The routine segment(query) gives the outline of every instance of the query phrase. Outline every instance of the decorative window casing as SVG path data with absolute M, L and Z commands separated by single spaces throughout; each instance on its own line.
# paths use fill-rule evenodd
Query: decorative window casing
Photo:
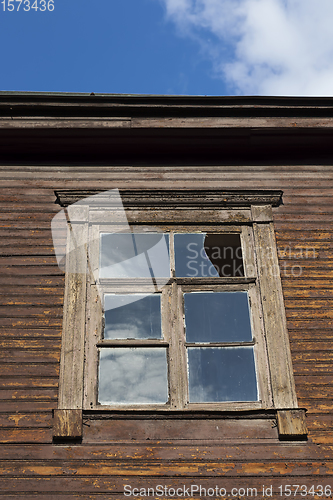
M 272 207 L 281 204 L 282 191 L 155 191 L 140 191 L 120 192 L 131 234 L 138 235 L 160 232 L 167 235 L 169 252 L 169 275 L 156 278 L 153 283 L 148 276 L 116 276 L 102 270 L 103 239 L 124 230 L 123 220 L 117 218 L 107 196 L 99 195 L 97 205 L 91 197 L 95 192 L 65 191 L 56 192 L 61 206 L 71 205 L 66 268 L 66 283 L 58 409 L 55 413 L 55 437 L 77 438 L 82 434 L 82 412 L 129 410 L 164 412 L 173 411 L 227 411 L 276 410 L 280 438 L 305 438 L 304 411 L 298 409 L 294 383 L 273 224 Z M 201 276 L 183 276 L 177 264 L 181 239 L 190 242 L 192 235 L 215 242 L 231 236 L 240 240 L 242 251 L 240 276 L 211 275 Z M 156 311 L 161 313 L 161 326 L 158 334 L 140 338 L 112 333 L 112 326 L 107 330 L 109 308 L 135 297 L 147 300 L 154 296 L 154 320 L 156 325 Z M 214 332 L 209 342 L 195 309 L 215 303 L 209 318 L 217 324 L 216 308 L 227 301 L 243 310 L 242 316 L 249 325 L 241 331 L 248 331 L 234 340 L 227 335 L 218 339 Z M 110 367 L 125 365 L 134 366 L 140 357 L 150 361 L 151 373 L 146 369 L 146 386 L 155 379 L 154 396 L 138 391 L 139 396 L 122 396 L 122 379 L 127 375 L 126 384 L 144 372 L 121 373 L 109 379 Z M 212 356 L 226 364 L 232 359 L 243 358 L 237 370 L 239 379 L 223 397 L 219 386 L 214 387 L 214 376 L 206 370 Z M 238 393 L 235 387 L 243 384 L 246 377 L 239 370 L 245 363 L 249 375 L 248 388 Z M 234 378 L 232 368 L 216 372 L 216 377 Z M 200 375 L 193 373 L 198 362 Z M 75 238 L 70 236 L 75 224 Z M 157 377 L 153 367 L 159 367 Z

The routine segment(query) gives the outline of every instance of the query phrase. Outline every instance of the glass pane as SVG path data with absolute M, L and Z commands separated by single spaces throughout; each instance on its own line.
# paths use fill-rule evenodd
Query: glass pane
M 169 235 L 160 233 L 101 233 L 100 268 L 100 278 L 110 278 L 153 277 L 157 278 L 170 276 L 169 250 Z
M 142 294 L 120 295 L 107 294 L 104 296 L 105 308 L 105 317 L 104 338 L 109 339 L 153 339 L 162 338 L 161 325 L 161 296 L 157 294 L 151 295 Z
M 99 393 L 98 400 L 100 404 L 139 404 L 166 403 L 168 399 L 167 364 L 166 348 L 104 348 L 100 350 L 99 373 Z
M 253 347 L 195 348 L 188 348 L 189 388 L 189 398 L 190 402 L 197 402 L 250 401 L 257 401 L 258 399 Z
M 237 342 L 252 341 L 252 336 L 249 311 L 248 295 L 247 292 L 193 292 L 184 294 L 185 324 L 187 342 Z
M 206 235 L 205 233 L 181 233 L 174 235 L 175 255 L 175 269 L 177 277 L 219 277 L 218 273 L 209 259 L 204 249 L 204 242 Z
M 231 277 L 244 276 L 242 253 L 240 235 L 227 233 L 219 234 L 193 233 L 181 233 L 175 235 L 175 264 L 177 277 Z
M 207 234 L 204 243 L 205 252 L 217 271 L 220 277 L 239 277 L 244 276 L 244 272 L 240 234 L 230 234 L 224 233 L 222 234 Z

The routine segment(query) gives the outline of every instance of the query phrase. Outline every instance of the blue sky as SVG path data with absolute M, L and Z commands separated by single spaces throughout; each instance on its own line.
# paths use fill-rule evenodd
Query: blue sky
M 118 93 L 213 95 L 332 95 L 333 83 L 333 32 L 331 25 L 333 14 L 333 0 L 84 0 L 54 0 L 54 11 L 36 11 L 23 2 L 18 12 L 19 0 L 9 0 L 14 6 L 14 11 L 9 11 L 8 0 L 3 0 L 0 6 L 0 41 L 1 45 L 0 90 Z M 41 6 L 42 0 L 37 0 L 37 6 Z

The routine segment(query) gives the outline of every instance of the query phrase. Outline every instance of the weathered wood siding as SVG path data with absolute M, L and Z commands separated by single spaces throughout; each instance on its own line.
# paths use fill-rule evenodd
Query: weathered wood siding
M 179 487 L 200 484 L 204 487 L 257 487 L 260 498 L 263 486 L 273 485 L 278 498 L 278 486 L 288 484 L 333 485 L 333 350 L 333 257 L 332 253 L 333 165 L 314 165 L 204 166 L 167 166 L 152 164 L 136 166 L 76 166 L 56 165 L 42 166 L 0 166 L 0 250 L 2 254 L 0 280 L 1 307 L 0 396 L 0 498 L 52 500 L 122 498 L 124 484 L 146 488 L 161 485 Z M 49 223 L 60 207 L 55 204 L 54 190 L 72 188 L 105 190 L 115 188 L 236 188 L 283 189 L 284 205 L 273 210 L 299 406 L 307 408 L 308 442 L 279 443 L 274 420 L 221 421 L 207 420 L 93 420 L 85 423 L 83 443 L 79 445 L 52 445 L 52 409 L 56 409 L 61 338 L 64 275 L 56 265 Z

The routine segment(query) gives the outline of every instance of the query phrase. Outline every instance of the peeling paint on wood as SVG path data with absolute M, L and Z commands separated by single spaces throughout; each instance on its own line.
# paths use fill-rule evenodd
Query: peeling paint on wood
M 0 301 L 1 305 L 0 330 L 0 472 L 2 495 L 7 499 L 72 499 L 123 498 L 123 485 L 134 481 L 136 487 L 154 487 L 162 483 L 174 487 L 193 484 L 196 479 L 206 488 L 216 483 L 230 490 L 234 487 L 262 487 L 263 483 L 272 484 L 274 491 L 273 499 L 278 498 L 278 486 L 282 484 L 333 484 L 333 402 L 332 383 L 333 371 L 332 262 L 333 167 L 330 163 L 304 164 L 307 160 L 276 162 L 276 155 L 270 153 L 265 160 L 256 158 L 238 163 L 210 150 L 210 161 L 198 159 L 196 165 L 190 164 L 187 157 L 164 158 L 166 146 L 157 163 L 147 157 L 141 162 L 119 161 L 110 152 L 102 165 L 98 162 L 71 164 L 66 155 L 61 163 L 49 164 L 44 145 L 37 162 L 24 158 L 21 164 L 3 161 L 0 167 Z M 60 207 L 55 204 L 54 190 L 67 189 L 105 190 L 116 188 L 129 189 L 253 189 L 284 190 L 283 205 L 273 209 L 283 290 L 299 407 L 308 408 L 306 422 L 309 432 L 309 441 L 300 443 L 279 441 L 275 419 L 219 423 L 208 419 L 199 422 L 185 421 L 141 420 L 126 422 L 114 418 L 108 421 L 84 419 L 82 445 L 53 445 L 52 410 L 57 410 L 58 400 L 57 386 L 61 343 L 64 274 L 56 265 L 49 222 Z M 143 126 L 188 129 L 189 139 L 198 125 L 207 129 L 258 125 L 265 133 L 268 123 L 295 130 L 315 125 L 320 139 L 320 127 L 331 135 L 332 116 L 319 116 L 319 109 L 306 108 L 314 117 L 299 116 L 304 108 L 298 105 L 291 110 L 296 116 L 241 118 L 220 116 L 191 118 L 136 117 L 133 123 L 144 133 Z M 206 210 L 201 213 L 202 221 L 245 223 L 244 215 Z M 88 125 L 111 131 L 121 125 L 123 131 L 129 130 L 127 118 L 116 121 L 91 119 Z M 75 123 L 85 128 L 87 122 L 41 118 L 34 127 L 70 127 Z M 3 126 L 31 126 L 34 121 L 23 118 L 12 123 L 2 121 Z M 166 222 L 164 209 L 156 212 L 156 221 Z M 293 266 L 301 266 L 301 276 L 292 274 Z M 192 141 L 182 147 L 188 153 L 195 146 Z M 320 113 L 331 113 L 331 105 L 321 108 Z M 228 140 L 237 146 L 239 139 L 231 135 Z M 222 135 L 220 150 L 227 144 Z M 259 141 L 253 130 L 251 141 Z M 126 110 L 126 103 L 115 108 Z M 74 148 L 64 136 L 68 148 Z M 135 220 L 136 214 L 133 210 L 130 217 Z

